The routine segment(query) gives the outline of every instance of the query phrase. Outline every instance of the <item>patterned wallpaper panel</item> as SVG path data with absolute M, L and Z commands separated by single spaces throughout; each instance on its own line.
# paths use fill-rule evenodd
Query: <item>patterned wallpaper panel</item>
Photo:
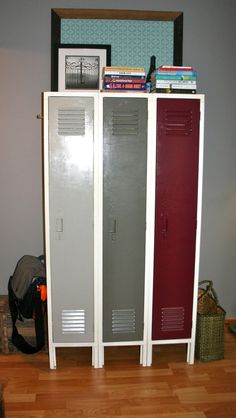
M 74 44 L 111 44 L 111 65 L 116 66 L 122 65 L 125 66 L 143 66 L 147 73 L 149 66 L 151 55 L 155 55 L 157 66 L 164 64 L 169 65 L 173 64 L 173 52 L 174 22 L 130 20 L 124 20 L 62 19 L 61 24 L 61 43 Z

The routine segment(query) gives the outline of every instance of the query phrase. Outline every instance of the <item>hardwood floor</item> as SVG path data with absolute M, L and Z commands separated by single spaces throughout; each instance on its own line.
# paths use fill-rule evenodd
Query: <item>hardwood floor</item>
M 3 383 L 6 414 L 6 418 L 70 418 L 81 417 L 98 418 L 117 417 L 138 418 L 236 418 L 236 336 L 228 331 L 228 325 L 225 329 L 225 359 L 206 363 L 197 362 L 192 366 L 187 365 L 185 361 L 185 346 L 161 346 L 155 347 L 153 365 L 149 368 L 144 368 L 139 365 L 139 353 L 136 347 L 107 348 L 105 354 L 105 367 L 101 369 L 94 369 L 90 366 L 91 356 L 90 350 L 85 348 L 58 349 L 58 370 L 51 371 L 48 367 L 48 358 L 46 353 L 39 353 L 35 355 L 25 355 L 18 353 L 6 355 L 0 354 L 0 383 Z

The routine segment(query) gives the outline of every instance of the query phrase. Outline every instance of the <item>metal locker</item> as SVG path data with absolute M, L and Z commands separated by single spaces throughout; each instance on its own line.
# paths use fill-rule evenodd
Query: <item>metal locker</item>
M 143 340 L 144 290 L 145 262 L 146 197 L 147 161 L 147 124 L 148 102 L 147 98 L 123 97 L 105 97 L 103 103 L 103 230 L 103 342 L 126 342 Z
M 182 95 L 176 98 L 170 95 L 165 98 L 156 96 L 157 117 L 156 164 L 156 192 L 154 254 L 153 303 L 152 320 L 152 344 L 188 343 L 187 361 L 193 363 L 194 358 L 197 294 L 199 271 L 202 189 L 203 151 L 203 120 L 204 100 L 202 95 L 195 95 L 191 97 Z M 147 363 L 150 364 L 150 357 Z
M 45 206 L 47 273 L 49 293 L 49 317 L 50 321 L 49 340 L 49 354 L 51 348 L 51 368 L 56 366 L 55 350 L 56 346 L 81 345 L 93 345 L 94 341 L 94 193 L 94 97 L 66 96 L 55 94 L 46 96 L 45 102 L 48 107 L 48 114 L 46 114 L 45 126 L 47 139 L 44 145 L 45 173 Z

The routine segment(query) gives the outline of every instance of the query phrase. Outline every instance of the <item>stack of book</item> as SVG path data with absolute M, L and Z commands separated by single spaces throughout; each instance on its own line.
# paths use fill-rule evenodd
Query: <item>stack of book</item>
M 103 74 L 103 91 L 115 91 L 119 90 L 126 91 L 130 90 L 134 91 L 146 91 L 146 79 L 145 72 L 144 68 L 132 67 L 115 67 L 109 66 L 104 67 Z
M 195 94 L 197 89 L 197 74 L 193 67 L 175 66 L 165 66 L 163 65 L 153 72 L 151 76 L 151 92 L 166 93 L 186 93 Z

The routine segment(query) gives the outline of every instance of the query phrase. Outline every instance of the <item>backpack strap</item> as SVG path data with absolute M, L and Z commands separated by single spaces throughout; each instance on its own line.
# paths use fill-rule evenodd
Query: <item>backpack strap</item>
M 15 346 L 17 348 L 22 352 L 26 354 L 34 354 L 42 349 L 45 343 L 44 330 L 44 320 L 42 302 L 40 298 L 40 293 L 38 293 L 35 302 L 35 325 L 36 343 L 35 347 L 28 343 L 23 336 L 19 333 L 17 329 L 16 324 L 17 319 L 20 319 L 22 322 L 22 318 L 23 317 L 19 316 L 19 312 L 17 306 L 11 287 L 9 285 L 9 306 L 12 319 L 12 342 Z

